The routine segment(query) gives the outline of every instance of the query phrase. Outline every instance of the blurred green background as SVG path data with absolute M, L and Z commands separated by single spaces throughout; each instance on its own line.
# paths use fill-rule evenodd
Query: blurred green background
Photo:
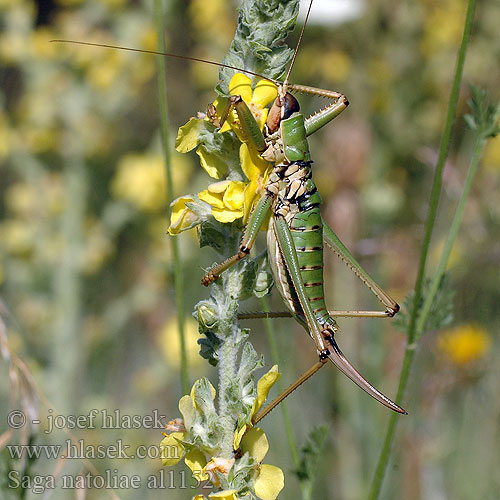
M 143 54 L 49 43 L 55 37 L 156 49 L 152 0 L 0 0 L 0 334 L 3 357 L 0 367 L 0 444 L 25 443 L 29 427 L 9 435 L 5 418 L 10 409 L 20 407 L 41 419 L 36 444 L 62 443 L 70 436 L 62 431 L 45 433 L 48 414 L 87 414 L 92 408 L 129 415 L 163 414 L 175 419 L 180 395 L 179 347 L 174 300 L 163 161 L 161 149 L 155 59 Z M 310 20 L 291 81 L 342 91 L 352 104 L 336 121 L 309 139 L 325 218 L 375 278 L 401 303 L 414 284 L 432 178 L 466 5 L 464 1 L 316 0 Z M 382 498 L 386 499 L 429 500 L 499 499 L 500 386 L 498 333 L 500 301 L 500 138 L 489 141 L 450 266 L 451 286 L 456 291 L 454 324 L 446 331 L 428 333 L 421 341 L 405 405 L 410 415 L 401 419 Z M 367 495 L 389 413 L 329 366 L 288 400 L 299 446 L 313 425 L 330 424 L 315 499 L 357 500 Z M 468 84 L 481 85 L 498 101 L 500 76 L 500 2 L 485 0 L 478 5 L 452 146 L 444 176 L 444 187 L 429 265 L 435 266 L 462 185 L 473 143 L 462 117 L 467 112 Z M 221 61 L 234 34 L 238 2 L 226 0 L 169 0 L 166 24 L 168 51 Z M 389 396 L 395 394 L 405 340 L 391 320 L 342 320 L 339 344 L 366 377 Z M 215 98 L 216 67 L 169 59 L 167 79 L 171 134 Z M 141 474 L 143 489 L 116 489 L 119 498 L 192 498 L 196 489 L 146 489 L 144 478 L 161 470 L 159 459 L 91 459 L 101 474 L 107 469 L 121 475 Z M 283 377 L 287 383 L 316 360 L 313 345 L 294 320 L 277 320 L 274 325 L 279 342 Z M 208 294 L 198 281 L 216 256 L 208 249 L 199 249 L 194 230 L 178 236 L 183 263 L 186 310 Z M 372 297 L 347 270 L 328 256 L 327 299 L 332 309 L 376 308 Z M 281 466 L 287 479 L 282 498 L 299 498 L 279 409 L 262 422 L 272 447 L 266 461 Z M 91 444 L 157 445 L 161 439 L 161 429 L 95 429 L 72 429 L 73 437 Z M 197 163 L 198 156 L 173 154 L 175 196 L 204 189 L 210 180 Z M 197 325 L 189 315 L 187 322 L 190 382 L 205 374 L 215 382 L 217 372 L 198 356 Z M 87 461 L 43 459 L 33 464 L 32 474 L 75 474 L 89 470 Z M 271 361 L 263 323 L 252 322 L 252 343 Z M 183 465 L 165 472 L 165 486 L 182 486 Z M 0 470 L 22 469 L 24 461 L 10 461 L 4 448 Z M 308 114 L 323 105 L 321 100 L 301 98 L 302 109 Z M 115 498 L 110 491 L 88 489 L 84 498 Z M 1 479 L 1 499 L 22 498 Z M 75 490 L 55 490 L 50 498 L 75 498 Z M 13 353 L 26 363 L 34 378 L 31 383 L 20 361 L 12 362 Z M 273 310 L 283 310 L 278 297 L 272 295 Z M 245 310 L 260 310 L 260 303 L 248 304 Z M 297 31 L 288 44 L 296 44 Z

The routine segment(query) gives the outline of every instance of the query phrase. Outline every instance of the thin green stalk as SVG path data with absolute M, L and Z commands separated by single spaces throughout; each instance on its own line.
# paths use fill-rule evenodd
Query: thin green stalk
M 183 394 L 188 394 L 190 390 L 188 366 L 185 335 L 185 322 L 183 274 L 179 253 L 178 241 L 177 238 L 169 238 L 172 250 L 175 297 L 177 312 L 177 318 L 180 343 L 181 385 Z M 161 133 L 165 163 L 166 189 L 167 204 L 170 205 L 174 198 L 174 192 L 172 175 L 171 170 L 171 147 L 168 123 L 167 86 L 166 81 L 166 57 L 157 57 L 159 99 L 161 122 Z M 155 18 L 158 37 L 158 50 L 162 51 L 165 50 L 165 26 L 164 21 L 165 15 L 162 0 L 155 0 Z
M 448 105 L 446 120 L 441 142 L 440 149 L 432 186 L 429 211 L 425 227 L 425 231 L 415 288 L 415 292 L 408 329 L 408 339 L 401 371 L 396 399 L 396 403 L 401 404 L 406 389 L 415 352 L 415 343 L 417 339 L 417 320 L 422 294 L 427 258 L 432 234 L 435 223 L 442 185 L 443 170 L 449 149 L 452 130 L 455 119 L 460 87 L 465 59 L 472 29 L 476 0 L 468 0 L 466 16 L 462 41 L 458 52 L 454 79 Z M 369 495 L 369 500 L 378 500 L 389 459 L 398 416 L 394 413 L 390 418 Z
M 486 144 L 486 139 L 480 135 L 476 139 L 469 168 L 462 193 L 458 202 L 454 216 L 440 260 L 439 264 L 432 280 L 429 292 L 422 307 L 416 326 L 416 339 L 417 341 L 424 332 L 425 326 L 435 298 L 438 291 L 441 280 L 445 272 L 454 243 L 462 220 L 466 202 L 470 193 L 473 181 L 477 172 L 484 145 Z
M 283 420 L 288 443 L 293 462 L 295 467 L 298 468 L 300 464 L 299 455 L 291 422 L 286 401 L 283 401 L 280 405 L 282 412 Z M 267 333 L 271 351 L 272 362 L 280 367 L 279 352 L 275 336 L 275 333 L 271 323 L 271 319 L 267 318 L 264 321 Z M 262 297 L 262 303 L 264 312 L 268 312 L 270 311 L 267 297 Z M 277 382 L 278 389 L 281 393 L 284 389 L 281 380 Z
M 66 142 L 67 148 L 65 157 L 66 163 L 63 174 L 67 196 L 67 207 L 61 217 L 61 232 L 67 245 L 60 263 L 56 268 L 53 285 L 55 300 L 58 310 L 52 336 L 54 343 L 52 351 L 53 359 L 50 375 L 52 382 L 50 386 L 52 390 L 51 399 L 60 412 L 78 412 L 80 384 L 73 374 L 82 372 L 82 345 L 80 333 L 82 312 L 81 297 L 81 279 L 78 259 L 83 243 L 83 223 L 85 216 L 87 189 L 88 184 L 86 170 L 80 152 L 72 154 L 71 147 L 74 143 L 69 136 Z

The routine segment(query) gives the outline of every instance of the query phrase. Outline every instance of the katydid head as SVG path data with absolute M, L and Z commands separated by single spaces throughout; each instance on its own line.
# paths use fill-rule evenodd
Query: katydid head
M 298 112 L 300 108 L 298 101 L 292 94 L 286 92 L 283 96 L 279 95 L 275 100 L 268 114 L 266 122 L 267 128 L 269 133 L 274 133 L 279 129 L 281 121 L 290 117 L 294 112 Z

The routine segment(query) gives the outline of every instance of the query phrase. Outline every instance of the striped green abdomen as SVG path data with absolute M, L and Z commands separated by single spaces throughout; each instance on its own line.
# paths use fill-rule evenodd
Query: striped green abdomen
M 295 214 L 289 225 L 296 251 L 301 271 L 301 277 L 306 289 L 306 292 L 316 317 L 319 319 L 326 319 L 328 316 L 324 299 L 323 274 L 323 227 L 320 213 L 319 204 L 306 210 Z

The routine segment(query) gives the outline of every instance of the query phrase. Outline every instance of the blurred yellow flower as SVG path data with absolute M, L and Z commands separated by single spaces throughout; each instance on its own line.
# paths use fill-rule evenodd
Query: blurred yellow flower
M 164 161 L 161 155 L 152 153 L 148 154 L 128 154 L 121 159 L 118 165 L 118 169 L 111 186 L 112 192 L 116 198 L 123 199 L 133 204 L 140 210 L 148 212 L 161 210 L 165 208 L 165 199 L 166 187 Z
M 87 69 L 87 76 L 91 84 L 98 89 L 102 90 L 111 87 L 118 77 L 119 72 L 124 68 L 126 61 L 125 55 L 120 50 L 103 50 L 99 58 L 95 60 L 93 64 L 89 65 Z
M 212 206 L 212 214 L 220 223 L 229 223 L 239 218 L 243 217 L 243 208 L 245 183 L 241 181 L 233 181 L 225 180 L 209 185 L 207 189 L 197 194 L 201 200 Z
M 4 158 L 9 154 L 11 139 L 11 134 L 8 123 L 6 115 L 0 111 L 0 159 Z
M 333 49 L 324 54 L 322 57 L 317 57 L 317 63 L 319 66 L 321 75 L 328 81 L 341 82 L 345 82 L 348 78 L 351 72 L 351 67 L 352 65 L 350 56 L 345 52 L 337 49 Z
M 81 268 L 83 273 L 88 274 L 92 274 L 98 272 L 106 261 L 114 251 L 113 245 L 102 223 L 96 219 L 90 218 L 86 221 L 85 228 L 85 232 L 84 247 L 81 256 Z
M 59 48 L 56 43 L 50 43 L 51 39 L 57 38 L 54 32 L 47 27 L 42 26 L 38 28 L 31 33 L 31 42 L 33 54 L 38 60 L 43 60 L 41 59 L 50 60 L 60 57 Z
M 485 356 L 491 347 L 491 337 L 483 328 L 470 324 L 465 324 L 443 331 L 439 336 L 437 345 L 440 352 L 458 366 L 464 366 L 470 363 L 478 360 Z
M 180 369 L 180 341 L 177 321 L 175 318 L 171 318 L 161 327 L 158 333 L 157 341 L 164 357 L 172 368 L 176 370 Z M 186 350 L 190 365 L 195 366 L 203 364 L 203 359 L 198 355 L 199 347 L 197 341 L 199 337 L 197 322 L 191 317 L 186 317 L 185 322 L 185 334 Z
M 5 192 L 4 202 L 9 211 L 17 215 L 27 216 L 36 212 L 37 202 L 39 199 L 39 192 L 37 192 L 37 186 L 23 182 L 18 182 L 11 185 Z
M 485 150 L 483 160 L 485 167 L 498 170 L 500 171 L 500 136 L 488 140 Z M 0 144 L 0 156 L 1 154 L 1 142 Z
M 0 240 L 4 249 L 9 253 L 13 255 L 24 255 L 28 253 L 32 250 L 35 243 L 36 233 L 34 226 L 28 222 L 17 219 L 8 219 L 0 224 Z
M 140 35 L 139 39 L 140 37 L 141 48 L 148 50 L 158 50 L 158 34 L 156 29 L 153 25 L 149 25 L 144 27 Z
M 7 64 L 12 64 L 21 63 L 26 60 L 27 52 L 27 45 L 23 32 L 5 30 L 4 32 L 0 34 L 0 60 Z
M 422 53 L 427 56 L 437 52 L 444 51 L 452 47 L 456 47 L 460 40 L 463 30 L 464 14 L 463 7 L 460 3 L 453 0 L 446 0 L 445 2 L 435 3 L 427 7 L 429 10 L 424 27 L 424 33 L 422 38 L 421 47 Z

